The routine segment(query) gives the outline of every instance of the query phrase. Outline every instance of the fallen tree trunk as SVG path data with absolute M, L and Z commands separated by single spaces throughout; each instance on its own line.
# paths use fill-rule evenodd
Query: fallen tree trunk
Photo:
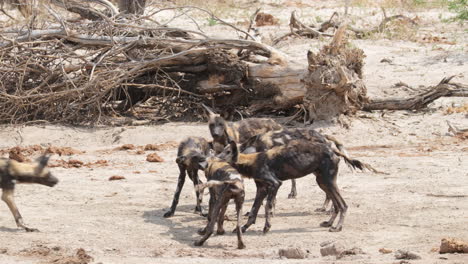
M 457 83 L 451 83 L 450 81 L 455 76 L 450 76 L 452 77 L 445 78 L 437 85 L 433 87 L 429 87 L 426 91 L 422 93 L 410 98 L 390 99 L 371 99 L 369 103 L 368 103 L 363 106 L 363 110 L 418 110 L 427 107 L 427 105 L 438 99 L 442 97 L 459 96 L 468 96 L 468 85 L 465 85 Z

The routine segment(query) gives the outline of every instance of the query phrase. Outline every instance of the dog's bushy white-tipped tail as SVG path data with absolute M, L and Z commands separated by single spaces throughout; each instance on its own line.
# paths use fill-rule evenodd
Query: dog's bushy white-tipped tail
M 347 154 L 342 152 L 338 150 L 334 150 L 334 153 L 338 155 L 339 156 L 343 157 L 348 166 L 349 166 L 354 169 L 358 168 L 358 169 L 362 171 L 365 169 L 366 169 L 375 173 L 384 174 L 386 173 L 379 171 L 375 169 L 370 165 L 368 164 L 355 159 L 351 159 Z

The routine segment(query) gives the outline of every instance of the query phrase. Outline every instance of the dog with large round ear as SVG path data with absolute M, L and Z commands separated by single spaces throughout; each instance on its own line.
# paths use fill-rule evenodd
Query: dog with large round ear
M 239 148 L 237 144 L 227 132 L 225 131 L 224 137 L 226 138 L 228 144 L 226 146 L 222 152 L 217 155 L 218 158 L 223 160 L 231 164 L 232 165 L 237 162 L 239 153 Z
M 213 109 L 204 104 L 202 104 L 202 106 L 206 111 L 208 115 L 208 118 L 213 118 L 219 116 L 220 116 L 220 115 L 216 113 Z
M 43 155 L 36 160 L 38 164 L 37 165 L 35 169 L 35 174 L 37 175 L 41 175 L 42 171 L 43 172 L 47 165 L 50 158 L 51 157 L 47 155 Z
M 215 113 L 213 109 L 203 104 L 202 105 L 208 114 L 208 122 L 210 133 L 214 140 L 215 141 L 219 143 L 224 143 L 225 139 L 223 137 L 224 133 L 226 129 L 226 121 L 220 115 Z
M 54 177 L 47 167 L 47 164 L 50 157 L 44 155 L 37 159 L 36 162 L 29 163 L 12 160 L 0 159 L 0 180 L 2 191 L 2 200 L 6 203 L 15 219 L 17 226 L 24 229 L 29 232 L 37 231 L 37 229 L 26 226 L 15 202 L 14 195 L 15 184 L 28 183 L 35 183 L 45 185 L 51 187 L 55 186 L 58 182 L 58 178 Z

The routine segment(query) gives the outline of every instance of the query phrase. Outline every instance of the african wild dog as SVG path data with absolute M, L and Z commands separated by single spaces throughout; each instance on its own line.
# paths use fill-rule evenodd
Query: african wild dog
M 213 138 L 213 142 L 223 147 L 228 146 L 227 136 L 228 136 L 235 141 L 240 144 L 250 139 L 255 136 L 269 132 L 283 129 L 283 127 L 272 119 L 260 118 L 249 118 L 234 122 L 226 122 L 224 118 L 217 114 L 209 107 L 203 104 L 202 105 L 208 113 L 208 121 L 210 133 Z M 293 180 L 291 192 L 288 196 L 290 198 L 294 198 L 296 193 L 295 181 Z M 222 151 L 214 151 L 218 154 Z
M 333 137 L 328 135 L 324 135 L 310 128 L 293 128 L 289 129 L 285 128 L 285 129 L 273 131 L 251 137 L 239 146 L 239 152 L 246 154 L 257 152 L 263 152 L 274 147 L 284 145 L 288 143 L 292 140 L 302 139 L 326 144 L 332 142 L 341 152 L 346 153 L 342 143 Z M 291 179 L 292 187 L 288 198 L 296 198 L 297 194 L 295 179 Z M 325 211 L 330 200 L 327 196 L 322 207 L 317 209 L 316 211 Z
M 221 235 L 225 233 L 223 226 L 224 220 L 224 216 L 229 202 L 232 198 L 236 204 L 237 220 L 236 230 L 238 239 L 238 248 L 241 249 L 246 248 L 242 240 L 242 234 L 240 224 L 245 194 L 243 181 L 241 175 L 230 164 L 215 157 L 210 157 L 200 163 L 200 166 L 205 168 L 205 174 L 207 179 L 207 183 L 198 186 L 199 191 L 203 192 L 203 188 L 210 187 L 210 196 L 208 220 L 208 225 L 197 233 L 204 236 L 200 240 L 195 242 L 195 246 L 200 246 L 210 237 L 213 232 L 215 223 L 217 223 L 217 234 Z
M 220 115 L 215 113 L 212 109 L 204 105 L 203 106 L 209 114 L 208 118 L 210 119 L 208 121 L 210 133 L 213 138 L 213 142 L 215 142 L 223 146 L 228 145 L 226 134 L 230 136 L 232 139 L 238 143 L 242 143 L 247 140 L 253 136 L 260 134 L 265 133 L 269 131 L 282 129 L 282 126 L 271 119 L 261 118 L 249 118 L 234 122 L 226 122 Z
M 322 222 L 320 226 L 325 227 L 330 227 L 329 232 L 341 231 L 347 208 L 347 206 L 338 189 L 336 182 L 337 172 L 338 174 L 339 156 L 343 157 L 348 165 L 362 170 L 368 166 L 357 160 L 352 160 L 345 154 L 337 150 L 332 149 L 330 145 L 319 142 L 315 142 L 306 140 L 294 140 L 285 145 L 272 148 L 264 152 L 260 152 L 249 154 L 243 154 L 239 153 L 236 143 L 228 138 L 230 146 L 230 152 L 224 152 L 219 156 L 227 161 L 244 176 L 254 179 L 257 186 L 257 192 L 253 207 L 247 223 L 241 228 L 244 233 L 255 221 L 262 201 L 267 197 L 267 203 L 265 207 L 265 215 L 266 219 L 263 231 L 264 233 L 268 232 L 271 227 L 270 220 L 270 212 L 273 206 L 273 202 L 277 192 L 283 181 L 303 177 L 311 173 L 315 174 L 318 185 L 327 195 L 332 201 L 335 209 L 329 221 Z M 338 214 L 340 215 L 339 221 L 335 227 L 332 226 Z
M 176 189 L 170 210 L 165 213 L 163 217 L 170 217 L 174 215 L 185 180 L 187 172 L 194 185 L 195 186 L 201 183 L 201 182 L 198 176 L 199 165 L 199 161 L 206 158 L 212 148 L 212 143 L 200 137 L 190 137 L 180 142 L 178 149 L 176 161 L 178 165 L 180 172 Z M 195 210 L 195 212 L 203 215 L 201 204 L 202 202 L 202 194 L 196 189 L 196 196 L 197 200 Z
M 36 183 L 52 187 L 58 183 L 58 179 L 52 175 L 50 171 L 46 167 L 49 157 L 41 156 L 36 163 L 23 163 L 9 159 L 0 159 L 0 186 L 2 189 L 2 200 L 7 204 L 15 219 L 17 226 L 24 229 L 28 232 L 38 231 L 37 229 L 28 227 L 24 224 L 23 219 L 18 209 L 14 200 L 14 193 L 15 183 Z

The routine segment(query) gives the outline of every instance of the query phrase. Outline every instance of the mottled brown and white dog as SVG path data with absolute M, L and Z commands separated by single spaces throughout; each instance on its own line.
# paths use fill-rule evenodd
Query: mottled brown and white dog
M 233 122 L 227 122 L 224 118 L 217 114 L 210 108 L 204 105 L 203 106 L 208 113 L 208 122 L 210 133 L 213 138 L 213 143 L 219 144 L 223 147 L 228 146 L 228 140 L 226 136 L 227 135 L 233 140 L 238 143 L 242 143 L 252 137 L 261 134 L 265 133 L 269 131 L 278 130 L 284 128 L 279 124 L 274 121 L 274 120 L 266 118 L 247 118 L 239 121 Z
M 197 246 L 201 246 L 211 235 L 213 233 L 215 224 L 217 223 L 217 234 L 221 235 L 225 233 L 223 225 L 225 219 L 224 217 L 229 201 L 232 199 L 235 203 L 237 215 L 237 225 L 235 230 L 238 238 L 238 249 L 246 248 L 243 242 L 241 228 L 240 224 L 242 212 L 242 208 L 245 198 L 245 194 L 243 180 L 238 171 L 226 162 L 216 157 L 208 157 L 205 161 L 201 160 L 199 164 L 205 170 L 205 174 L 207 179 L 207 183 L 198 185 L 197 188 L 202 193 L 204 188 L 209 188 L 210 192 L 210 197 L 208 219 L 207 226 L 199 231 L 198 233 L 204 237 L 194 243 Z
M 165 218 L 172 217 L 174 214 L 179 201 L 179 198 L 186 179 L 186 174 L 188 173 L 189 178 L 195 186 L 202 183 L 198 175 L 198 170 L 201 169 L 198 162 L 202 160 L 204 161 L 209 152 L 213 147 L 212 142 L 208 142 L 206 139 L 199 137 L 188 137 L 179 144 L 176 161 L 178 165 L 180 173 L 179 172 L 178 182 L 171 207 L 164 215 Z M 195 212 L 204 215 L 201 204 L 202 202 L 202 194 L 196 188 L 196 203 Z
M 346 154 L 332 148 L 330 144 L 318 141 L 313 141 L 301 139 L 297 140 L 293 140 L 284 145 L 278 146 L 263 152 L 257 152 L 249 154 L 244 154 L 240 153 L 236 143 L 228 138 L 230 148 L 225 149 L 218 157 L 225 160 L 241 174 L 245 177 L 254 179 L 257 187 L 257 194 L 248 221 L 242 228 L 243 232 L 255 223 L 260 206 L 263 200 L 267 197 L 267 202 L 265 208 L 265 220 L 264 233 L 267 233 L 271 227 L 270 219 L 274 201 L 278 190 L 284 180 L 294 179 L 303 177 L 309 174 L 314 174 L 318 185 L 333 202 L 334 208 L 330 220 L 321 223 L 321 227 L 330 227 L 329 231 L 334 232 L 341 231 L 348 206 L 340 193 L 336 182 L 340 157 L 344 158 L 345 162 L 352 167 L 362 170 L 370 166 L 357 160 L 349 158 Z M 337 225 L 333 226 L 334 221 L 339 214 L 339 219 Z
M 52 187 L 58 183 L 58 179 L 52 175 L 48 168 L 46 167 L 49 157 L 41 156 L 36 162 L 30 163 L 24 163 L 9 159 L 0 159 L 0 186 L 2 189 L 2 200 L 7 204 L 15 219 L 17 226 L 24 229 L 28 232 L 38 231 L 37 229 L 28 227 L 24 224 L 23 219 L 14 201 L 14 191 L 16 183 L 22 184 L 23 183 L 36 183 Z

